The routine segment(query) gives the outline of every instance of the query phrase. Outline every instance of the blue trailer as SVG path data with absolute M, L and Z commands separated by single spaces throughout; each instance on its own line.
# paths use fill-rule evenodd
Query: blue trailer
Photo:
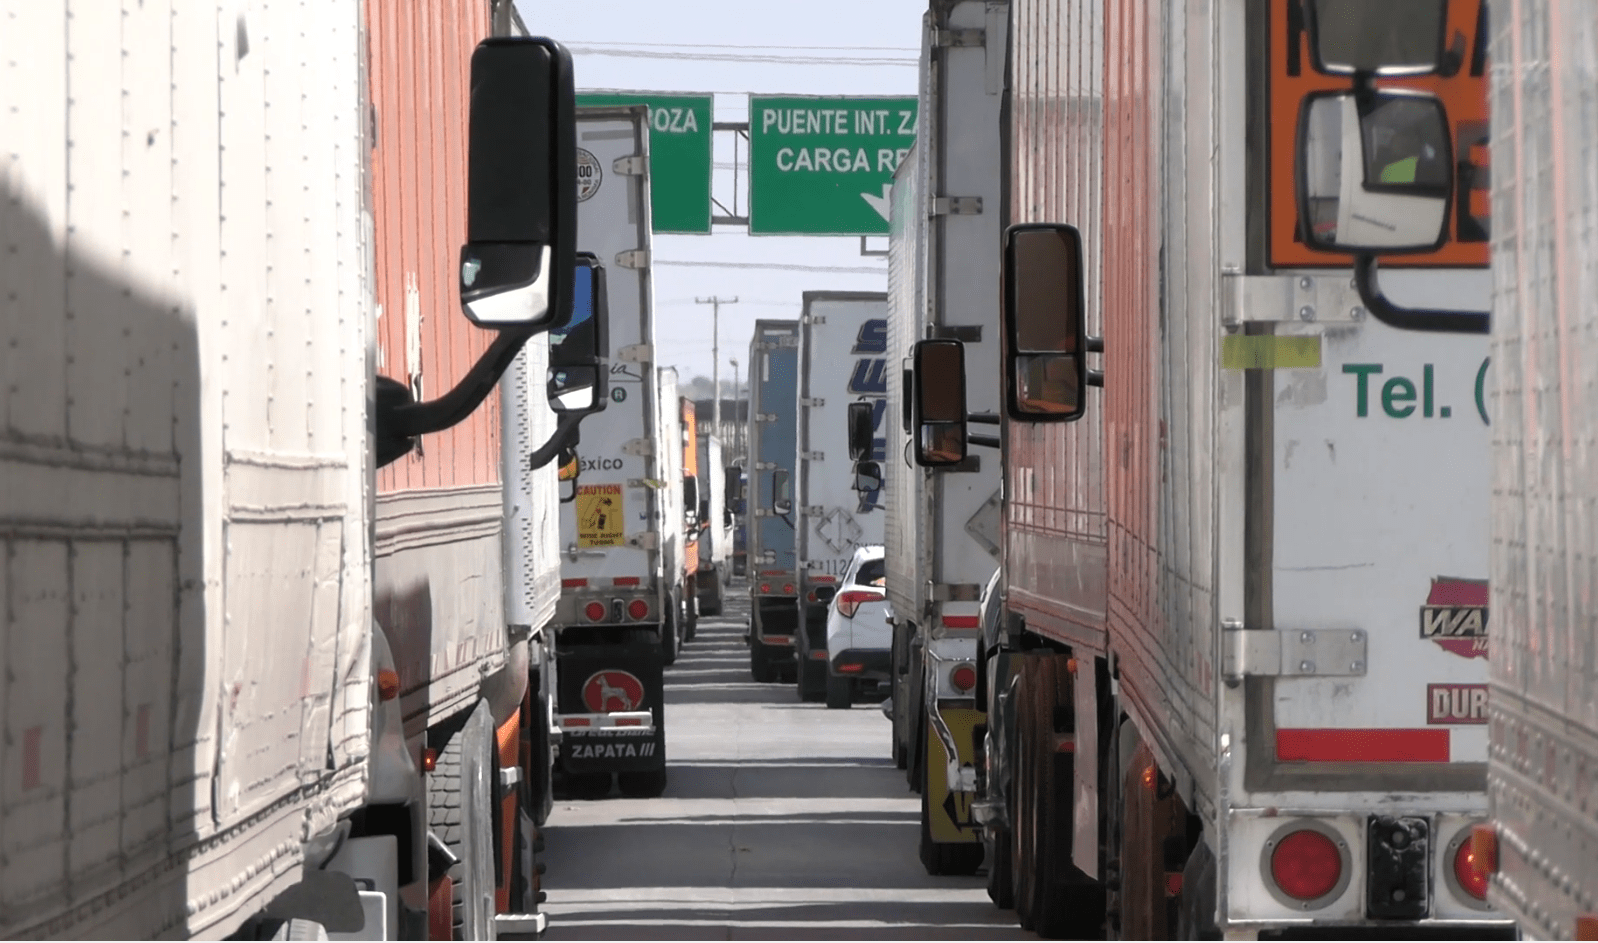
M 750 358 L 751 374 L 746 466 L 750 488 L 747 547 L 751 591 L 750 666 L 755 681 L 793 680 L 796 674 L 794 641 L 798 617 L 798 576 L 796 566 L 796 434 L 799 324 L 792 320 L 758 320 L 751 343 Z

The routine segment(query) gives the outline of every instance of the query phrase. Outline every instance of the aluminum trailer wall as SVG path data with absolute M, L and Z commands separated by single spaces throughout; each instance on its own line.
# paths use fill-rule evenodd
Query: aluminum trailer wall
M 1598 756 L 1598 674 L 1593 661 L 1594 501 L 1598 486 L 1591 406 L 1598 398 L 1588 365 L 1597 354 L 1593 235 L 1598 231 L 1598 189 L 1591 175 L 1593 138 L 1598 119 L 1595 75 L 1598 71 L 1598 9 L 1573 0 L 1523 0 L 1491 6 L 1493 186 L 1493 456 L 1491 587 L 1493 602 L 1488 786 L 1498 838 L 1498 870 L 1489 896 L 1514 917 L 1527 937 L 1557 939 L 1592 934 L 1598 891 L 1598 835 L 1591 812 L 1594 758 Z
M 307 837 L 324 835 L 364 798 L 371 720 L 368 398 L 373 315 L 371 245 L 361 196 L 367 149 L 360 3 L 323 2 L 309 32 L 301 3 L 257 2 L 237 12 L 158 0 L 116 9 L 62 0 L 6 4 L 0 12 L 0 246 L 0 411 L 1 679 L 5 733 L 0 804 L 0 935 L 35 938 L 224 936 L 303 876 Z

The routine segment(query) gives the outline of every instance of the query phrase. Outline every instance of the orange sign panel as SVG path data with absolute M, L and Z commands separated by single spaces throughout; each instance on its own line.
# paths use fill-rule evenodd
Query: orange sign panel
M 1383 257 L 1383 265 L 1430 266 L 1487 266 L 1490 234 L 1488 134 L 1487 25 L 1485 0 L 1450 0 L 1446 30 L 1449 55 L 1441 74 L 1410 79 L 1382 80 L 1381 86 L 1414 88 L 1432 92 L 1442 99 L 1452 124 L 1456 166 L 1455 190 L 1449 220 L 1448 242 L 1432 254 Z M 1269 264 L 1273 267 L 1349 266 L 1349 256 L 1310 250 L 1298 237 L 1294 184 L 1296 136 L 1300 104 L 1310 92 L 1347 90 L 1352 86 L 1348 76 L 1327 76 L 1315 72 L 1300 0 L 1269 0 L 1270 104 L 1269 194 L 1270 204 Z

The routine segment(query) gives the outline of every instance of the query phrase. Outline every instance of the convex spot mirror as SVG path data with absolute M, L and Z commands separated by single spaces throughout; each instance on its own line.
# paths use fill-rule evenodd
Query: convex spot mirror
M 1435 73 L 1444 59 L 1447 0 L 1305 0 L 1306 28 L 1310 37 L 1311 54 L 1316 70 L 1326 74 L 1364 74 L 1380 76 L 1408 76 Z
M 967 456 L 967 419 L 965 391 L 964 346 L 959 340 L 931 339 L 918 342 L 913 351 L 913 395 L 916 461 L 918 465 L 936 467 L 960 464 Z
M 789 515 L 793 510 L 790 473 L 786 470 L 778 469 L 773 472 L 771 481 L 772 483 L 771 508 L 778 515 Z
M 1006 404 L 1009 417 L 1024 422 L 1057 422 L 1078 420 L 1084 413 L 1087 380 L 1084 287 L 1080 231 L 1066 224 L 1023 224 L 1010 227 L 1005 233 L 1003 251 L 1003 318 L 1008 360 L 1006 372 Z
M 1384 90 L 1311 94 L 1301 106 L 1297 135 L 1296 193 L 1302 239 L 1312 248 L 1330 252 L 1384 254 L 1434 251 L 1445 243 L 1453 175 L 1452 143 L 1446 113 L 1440 100 L 1426 92 Z
M 690 474 L 685 474 L 683 478 L 683 504 L 686 514 L 696 520 L 702 520 L 709 515 L 699 513 L 700 503 L 698 492 L 698 482 L 696 477 Z
M 576 235 L 576 176 L 575 97 L 570 54 L 554 40 L 532 37 L 495 37 L 479 43 L 471 60 L 468 174 L 467 241 L 460 254 L 460 297 L 467 316 L 479 326 L 500 329 L 543 330 L 559 325 L 571 307 Z
M 604 356 L 608 349 L 608 313 L 605 291 L 605 270 L 591 253 L 580 253 L 577 258 L 574 271 L 572 312 L 564 325 L 551 331 L 548 385 L 547 391 L 551 409 L 558 413 L 573 414 L 598 413 L 606 408 L 609 372 L 604 369 Z
M 883 488 L 883 477 L 881 465 L 875 461 L 858 461 L 854 466 L 854 474 L 853 489 L 858 492 L 869 492 L 878 491 Z
M 874 429 L 874 404 L 867 402 L 856 402 L 848 404 L 847 425 L 848 454 L 851 461 L 858 461 L 868 456 L 871 452 Z

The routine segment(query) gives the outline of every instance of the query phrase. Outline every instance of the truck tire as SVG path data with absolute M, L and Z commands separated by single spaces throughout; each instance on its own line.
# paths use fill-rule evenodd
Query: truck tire
M 830 709 L 848 709 L 852 706 L 853 684 L 849 678 L 833 675 L 829 671 L 826 684 L 826 706 Z
M 1012 865 L 1012 836 L 1009 829 L 997 824 L 985 825 L 985 832 L 989 837 L 989 847 L 985 849 L 989 867 L 986 885 L 987 895 L 997 909 L 1013 909 L 1015 905 Z
M 448 870 L 452 885 L 452 935 L 455 940 L 485 940 L 494 938 L 495 891 L 492 769 L 497 765 L 494 757 L 495 733 L 488 703 L 480 701 L 462 728 L 453 735 L 438 755 L 434 771 L 427 776 L 428 826 L 459 860 Z
M 750 669 L 752 680 L 761 683 L 770 683 L 776 680 L 777 675 L 767 656 L 763 646 L 757 641 L 752 641 L 750 649 Z
M 800 651 L 796 675 L 797 694 L 801 702 L 820 702 L 826 698 L 826 664 L 809 656 L 810 652 Z
M 680 606 L 675 595 L 668 595 L 666 603 L 666 613 L 661 625 L 662 664 L 669 666 L 675 663 L 679 649 Z
M 666 787 L 668 779 L 666 768 L 656 770 L 617 772 L 618 787 L 623 795 L 630 798 L 653 798 L 662 795 Z
M 698 607 L 698 600 L 697 591 L 691 588 L 683 596 L 683 604 L 685 619 L 684 624 L 686 628 L 684 641 L 691 641 L 695 638 L 697 631 Z
M 1054 746 L 1056 706 L 1072 702 L 1064 656 L 1052 654 L 1036 657 L 1035 694 L 1028 705 L 1033 797 L 1031 882 L 1033 929 L 1041 937 L 1059 939 L 1102 938 L 1107 901 L 1104 886 L 1081 872 L 1071 863 L 1074 826 L 1072 818 L 1075 808 L 1071 755 L 1059 753 Z

